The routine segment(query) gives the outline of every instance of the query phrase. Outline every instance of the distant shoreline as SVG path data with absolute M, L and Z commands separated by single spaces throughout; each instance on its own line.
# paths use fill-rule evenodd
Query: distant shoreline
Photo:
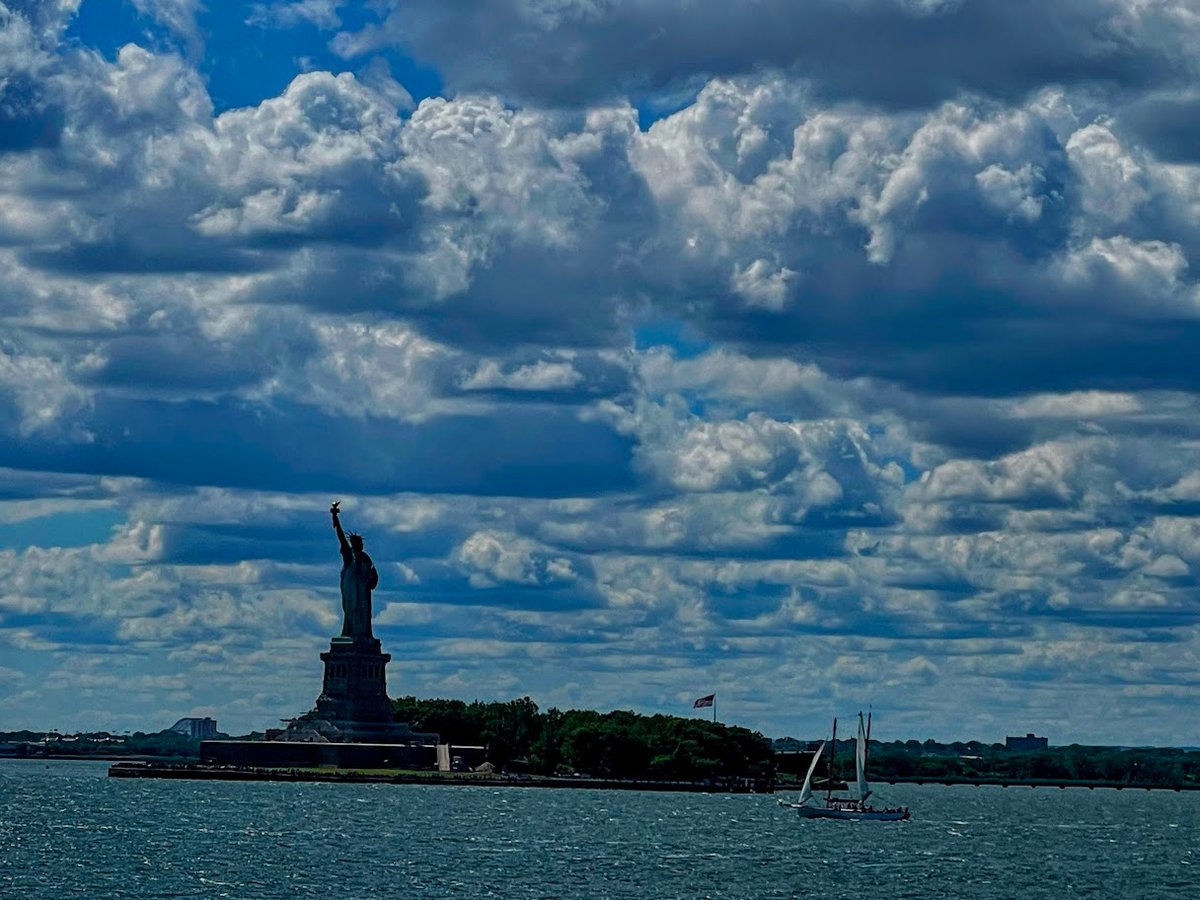
M 514 787 L 705 793 L 786 793 L 797 788 L 790 785 L 745 779 L 733 779 L 715 783 L 627 779 L 573 778 L 475 773 L 433 773 L 350 770 L 327 771 L 289 768 L 219 767 L 192 763 L 168 763 L 148 761 L 122 760 L 109 768 L 108 777 L 195 780 L 394 784 L 411 784 L 445 786 Z M 1200 790 L 1200 785 L 1090 780 L 928 777 L 880 777 L 875 784 L 898 784 L 1021 788 L 1072 788 L 1187 792 Z
M 913 784 L 920 785 L 931 784 L 951 786 L 958 785 L 977 786 L 1028 787 L 1085 788 L 1089 789 L 1102 788 L 1120 790 L 1166 790 L 1179 792 L 1200 790 L 1200 784 L 1192 783 L 1126 782 L 1107 780 L 1079 780 L 1048 778 L 1017 779 L 996 777 L 910 776 L 872 778 L 875 784 Z
M 37 762 L 68 761 L 76 760 L 81 761 L 139 762 L 152 763 L 187 763 L 195 760 L 195 757 L 165 757 L 148 754 L 106 754 L 102 753 L 92 754 L 81 753 L 77 754 L 40 754 L 18 753 L 0 751 L 0 759 L 11 759 L 33 761 Z
M 442 786 L 511 787 L 622 790 L 704 793 L 774 793 L 774 787 L 768 782 L 742 778 L 703 782 L 534 776 L 473 773 L 434 773 L 351 770 L 324 771 L 311 769 L 230 767 L 184 764 L 139 763 L 126 761 L 115 764 L 108 771 L 109 777 L 234 781 L 253 781 L 437 785 Z

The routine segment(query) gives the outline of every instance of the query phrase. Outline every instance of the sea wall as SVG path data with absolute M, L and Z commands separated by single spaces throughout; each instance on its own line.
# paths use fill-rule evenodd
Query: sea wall
M 205 741 L 201 743 L 200 754 L 202 764 L 215 766 L 276 767 L 306 767 L 329 766 L 340 768 L 390 769 L 436 769 L 436 749 L 434 745 L 266 741 Z

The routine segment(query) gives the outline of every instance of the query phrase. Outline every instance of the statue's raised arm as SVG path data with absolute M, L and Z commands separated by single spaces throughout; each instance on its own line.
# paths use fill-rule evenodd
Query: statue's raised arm
M 349 558 L 351 555 L 351 548 L 345 535 L 339 519 L 340 505 L 340 501 L 334 501 L 331 505 L 330 510 L 333 526 L 338 537 L 340 550 L 343 558 Z

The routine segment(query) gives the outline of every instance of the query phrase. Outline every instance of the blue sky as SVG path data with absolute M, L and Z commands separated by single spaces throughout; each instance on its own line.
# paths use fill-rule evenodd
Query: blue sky
M 381 568 L 376 629 L 392 656 L 390 692 L 687 715 L 694 697 L 717 691 L 721 718 L 777 735 L 821 735 L 830 716 L 874 704 L 881 738 L 998 739 L 1032 730 L 1061 742 L 1200 744 L 1191 714 L 1200 684 L 1200 415 L 1200 290 L 1193 263 L 1200 254 L 1200 20 L 1185 0 L 907 0 L 817 1 L 559 0 L 201 3 L 196 0 L 0 0 L 0 727 L 157 729 L 184 715 L 215 715 L 226 730 L 262 728 L 313 705 L 323 643 L 338 631 L 337 554 L 326 511 L 335 498 Z

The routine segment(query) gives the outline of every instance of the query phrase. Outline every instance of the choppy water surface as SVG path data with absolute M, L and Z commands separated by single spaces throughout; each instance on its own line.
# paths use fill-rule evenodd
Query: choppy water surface
M 450 787 L 108 780 L 105 763 L 0 760 L 0 897 L 253 897 L 752 898 L 869 896 L 939 898 L 1200 897 L 1200 793 L 952 787 L 881 786 L 884 801 L 910 805 L 915 820 L 897 824 L 801 820 L 770 797 Z

